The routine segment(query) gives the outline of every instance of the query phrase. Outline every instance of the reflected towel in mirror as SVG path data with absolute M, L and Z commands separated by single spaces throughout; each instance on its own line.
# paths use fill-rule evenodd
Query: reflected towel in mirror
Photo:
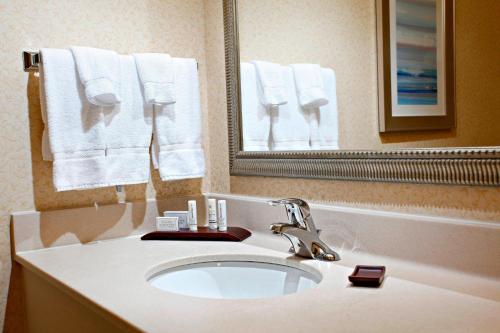
M 257 83 L 257 76 L 254 64 L 242 62 L 240 68 L 241 92 L 241 108 L 243 140 L 243 151 L 269 151 L 269 141 L 271 121 L 269 110 L 260 102 L 259 97 Z
M 299 104 L 296 92 L 292 68 L 288 66 L 281 66 L 281 70 L 285 81 L 287 104 L 278 106 L 271 108 L 271 121 L 272 143 L 272 150 L 282 151 L 287 150 L 309 150 L 309 126 L 305 114 Z
M 310 139 L 311 149 L 316 150 L 339 150 L 339 145 L 338 141 L 339 135 L 339 129 L 338 112 L 336 90 L 336 76 L 334 70 L 327 68 L 321 68 L 321 75 L 325 92 L 328 97 L 329 103 L 318 108 L 311 108 L 307 110 L 310 130 Z
M 324 90 L 324 86 L 320 66 L 316 64 L 294 64 L 290 65 L 293 70 L 295 82 L 299 103 L 304 108 L 317 108 L 328 104 L 329 100 Z
M 263 61 L 251 61 L 255 66 L 257 74 L 258 83 L 260 100 L 267 107 L 282 105 L 287 103 L 285 82 L 281 65 L 274 63 Z

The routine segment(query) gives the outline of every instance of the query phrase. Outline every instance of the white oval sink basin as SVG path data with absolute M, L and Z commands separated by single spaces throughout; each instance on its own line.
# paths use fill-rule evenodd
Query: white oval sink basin
M 313 287 L 321 281 L 321 276 L 301 269 L 283 265 L 263 262 L 239 261 L 232 260 L 230 261 L 219 261 L 198 263 L 174 267 L 157 273 L 148 279 L 149 283 L 156 288 L 173 293 L 197 297 L 219 299 L 252 299 L 273 297 L 296 293 Z

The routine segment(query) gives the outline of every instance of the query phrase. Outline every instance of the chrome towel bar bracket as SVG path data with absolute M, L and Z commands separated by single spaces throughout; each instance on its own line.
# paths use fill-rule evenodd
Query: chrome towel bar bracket
M 39 52 L 33 51 L 23 51 L 23 61 L 24 71 L 27 72 L 33 72 L 38 71 L 39 67 L 40 60 L 40 56 Z

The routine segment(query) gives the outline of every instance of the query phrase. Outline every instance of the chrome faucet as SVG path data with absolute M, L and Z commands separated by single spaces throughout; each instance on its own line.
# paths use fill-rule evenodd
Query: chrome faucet
M 284 199 L 268 201 L 268 204 L 274 206 L 285 205 L 289 223 L 275 223 L 270 225 L 270 229 L 273 233 L 282 235 L 288 238 L 292 244 L 290 251 L 299 256 L 321 260 L 330 261 L 335 261 L 340 260 L 339 254 L 334 251 L 319 238 L 320 230 L 316 229 L 313 219 L 311 215 L 309 205 L 304 200 L 293 198 Z

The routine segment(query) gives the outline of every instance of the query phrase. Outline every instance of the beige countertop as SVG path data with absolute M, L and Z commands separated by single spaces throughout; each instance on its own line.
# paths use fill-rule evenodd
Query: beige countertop
M 122 320 L 138 330 L 152 332 L 361 332 L 500 332 L 500 281 L 396 260 L 359 253 L 342 252 L 342 261 L 332 263 L 297 259 L 286 252 L 288 245 L 280 238 L 255 232 L 245 243 L 206 242 L 142 241 L 137 237 L 122 238 L 83 245 L 78 244 L 17 253 L 16 260 L 24 266 L 105 314 Z M 158 268 L 200 261 L 200 256 L 212 259 L 266 260 L 272 262 L 306 266 L 321 272 L 323 279 L 318 286 L 300 293 L 280 297 L 254 300 L 219 300 L 196 298 L 168 293 L 154 288 L 146 280 L 147 275 Z M 347 279 L 355 264 L 384 264 L 387 268 L 387 275 L 382 287 L 377 289 L 352 287 Z

